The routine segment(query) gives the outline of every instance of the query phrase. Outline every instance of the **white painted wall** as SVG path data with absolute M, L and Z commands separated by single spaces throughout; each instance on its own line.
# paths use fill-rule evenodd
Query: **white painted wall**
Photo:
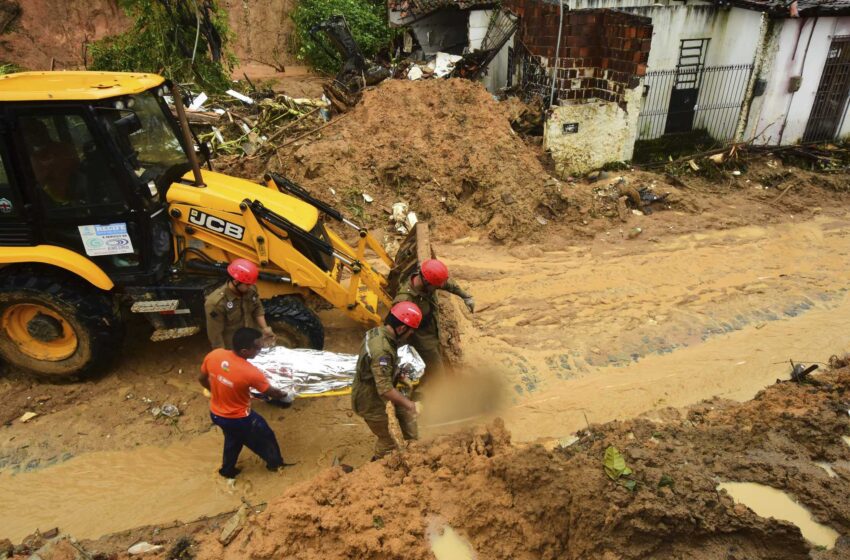
M 514 44 L 514 37 L 511 37 L 491 62 L 486 73 L 481 80 L 486 89 L 491 93 L 495 94 L 506 86 L 509 72 L 508 64 L 509 60 L 508 53 Z M 488 29 L 493 12 L 492 10 L 470 10 L 469 15 L 469 51 L 481 48 L 482 43 Z
M 802 140 L 833 37 L 837 35 L 850 35 L 850 17 L 814 18 L 786 19 L 775 22 L 770 44 L 761 77 L 767 80 L 766 93 L 754 99 L 745 133 L 745 140 L 754 138 L 757 144 L 792 144 Z M 789 93 L 788 88 L 790 76 L 802 76 L 801 88 L 795 93 Z M 846 113 L 839 133 L 842 137 L 850 135 L 850 116 Z
M 592 100 L 588 102 L 562 102 L 560 106 L 553 107 L 544 127 L 544 147 L 549 150 L 555 163 L 557 172 L 562 177 L 583 174 L 613 161 L 629 161 L 632 157 L 637 127 L 638 110 L 641 102 L 642 85 L 625 93 L 626 106 L 625 110 L 615 103 L 598 100 Z M 564 133 L 563 128 L 564 123 L 578 123 L 578 133 Z
M 605 8 L 615 9 L 652 19 L 653 29 L 652 45 L 648 65 L 650 70 L 666 70 L 676 68 L 681 39 L 711 38 L 707 52 L 706 64 L 711 66 L 722 65 L 751 64 L 757 47 L 758 31 L 761 16 L 759 12 L 738 8 L 718 7 L 711 3 L 698 0 L 685 3 L 673 0 L 662 0 L 658 2 L 647 0 L 576 0 L 569 2 L 570 10 Z

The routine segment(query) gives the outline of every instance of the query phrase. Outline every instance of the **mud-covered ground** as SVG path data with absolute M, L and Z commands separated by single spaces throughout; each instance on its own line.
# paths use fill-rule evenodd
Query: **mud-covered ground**
M 467 537 L 480 558 L 807 558 L 811 548 L 794 525 L 757 516 L 715 488 L 719 481 L 756 482 L 784 490 L 810 509 L 816 520 L 846 535 L 850 527 L 850 449 L 841 437 L 849 431 L 850 372 L 842 371 L 817 378 L 818 385 L 776 384 L 744 404 L 714 399 L 684 410 L 665 409 L 647 417 L 586 427 L 575 444 L 549 451 L 538 445 L 515 447 L 500 422 L 412 446 L 410 451 L 345 475 L 340 468 L 325 470 L 312 481 L 293 487 L 252 520 L 234 542 L 223 548 L 213 535 L 200 538 L 199 558 L 341 557 L 362 558 L 431 558 L 427 528 L 436 518 Z M 633 473 L 616 482 L 604 474 L 603 458 L 609 445 L 620 449 Z M 843 537 L 823 558 L 843 558 L 850 554 L 850 539 Z M 831 462 L 835 477 L 814 463 Z
M 340 467 L 325 468 L 312 480 L 290 487 L 257 513 L 251 508 L 242 529 L 227 546 L 218 541 L 229 515 L 176 529 L 129 531 L 122 543 L 116 536 L 82 544 L 91 551 L 110 554 L 137 538 L 165 547 L 151 558 L 172 558 L 179 549 L 198 559 L 333 558 L 433 558 L 433 535 L 450 526 L 479 558 L 555 559 L 560 558 L 636 559 L 641 558 L 746 559 L 760 558 L 841 559 L 850 554 L 850 475 L 850 448 L 841 437 L 850 431 L 850 371 L 843 369 L 816 377 L 814 383 L 778 382 L 744 404 L 716 398 L 683 410 L 667 408 L 631 420 L 589 425 L 578 433 L 578 440 L 553 448 L 513 444 L 501 420 L 410 446 L 405 452 L 375 463 L 368 463 L 347 475 Z M 815 521 L 842 534 L 834 543 L 818 546 L 804 539 L 798 527 L 788 522 L 760 517 L 716 487 L 720 482 L 756 482 L 786 492 L 811 512 Z M 614 481 L 603 466 L 607 448 L 617 447 L 631 471 Z M 831 473 L 817 463 L 830 465 Z

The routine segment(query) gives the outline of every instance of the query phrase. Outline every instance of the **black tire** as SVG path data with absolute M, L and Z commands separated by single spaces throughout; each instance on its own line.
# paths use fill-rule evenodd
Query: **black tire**
M 100 290 L 78 277 L 51 270 L 40 269 L 22 269 L 0 276 L 0 357 L 14 368 L 23 369 L 54 380 L 90 375 L 101 371 L 112 362 L 119 352 L 124 337 L 125 329 L 117 302 L 110 294 Z M 12 336 L 15 313 L 15 306 L 45 309 L 61 318 L 71 330 L 76 338 L 76 346 L 68 350 L 69 355 L 52 359 L 39 359 L 21 350 L 23 343 Z M 39 313 L 38 317 L 46 319 L 48 332 L 28 329 L 29 334 L 38 345 L 37 337 L 55 337 L 55 325 L 64 328 L 55 318 Z
M 276 296 L 263 302 L 267 324 L 275 331 L 278 343 L 291 348 L 309 348 L 319 350 L 324 348 L 324 328 L 316 313 L 305 304 L 302 299 L 296 296 L 288 295 L 286 296 Z

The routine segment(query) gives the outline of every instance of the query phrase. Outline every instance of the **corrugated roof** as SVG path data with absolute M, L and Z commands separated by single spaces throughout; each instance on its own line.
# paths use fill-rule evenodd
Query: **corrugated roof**
M 491 6 L 497 4 L 499 0 L 388 0 L 388 6 L 391 11 L 398 12 L 401 18 L 405 20 L 409 20 L 416 19 L 443 8 L 469 9 L 474 7 L 483 6 Z
M 798 0 L 797 9 L 800 16 L 831 15 L 850 15 L 850 0 Z M 726 4 L 759 11 L 763 11 L 781 17 L 791 17 L 791 0 L 718 0 L 717 4 Z

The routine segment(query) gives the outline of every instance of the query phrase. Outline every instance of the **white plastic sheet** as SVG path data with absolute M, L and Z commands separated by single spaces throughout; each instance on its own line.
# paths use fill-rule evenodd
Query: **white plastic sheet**
M 249 361 L 264 373 L 271 385 L 292 395 L 305 396 L 344 390 L 351 388 L 356 368 L 357 359 L 356 355 L 304 349 L 294 349 L 279 346 L 263 350 L 258 356 Z M 408 345 L 398 348 L 399 370 L 412 381 L 417 382 L 424 372 L 425 364 L 414 348 Z

